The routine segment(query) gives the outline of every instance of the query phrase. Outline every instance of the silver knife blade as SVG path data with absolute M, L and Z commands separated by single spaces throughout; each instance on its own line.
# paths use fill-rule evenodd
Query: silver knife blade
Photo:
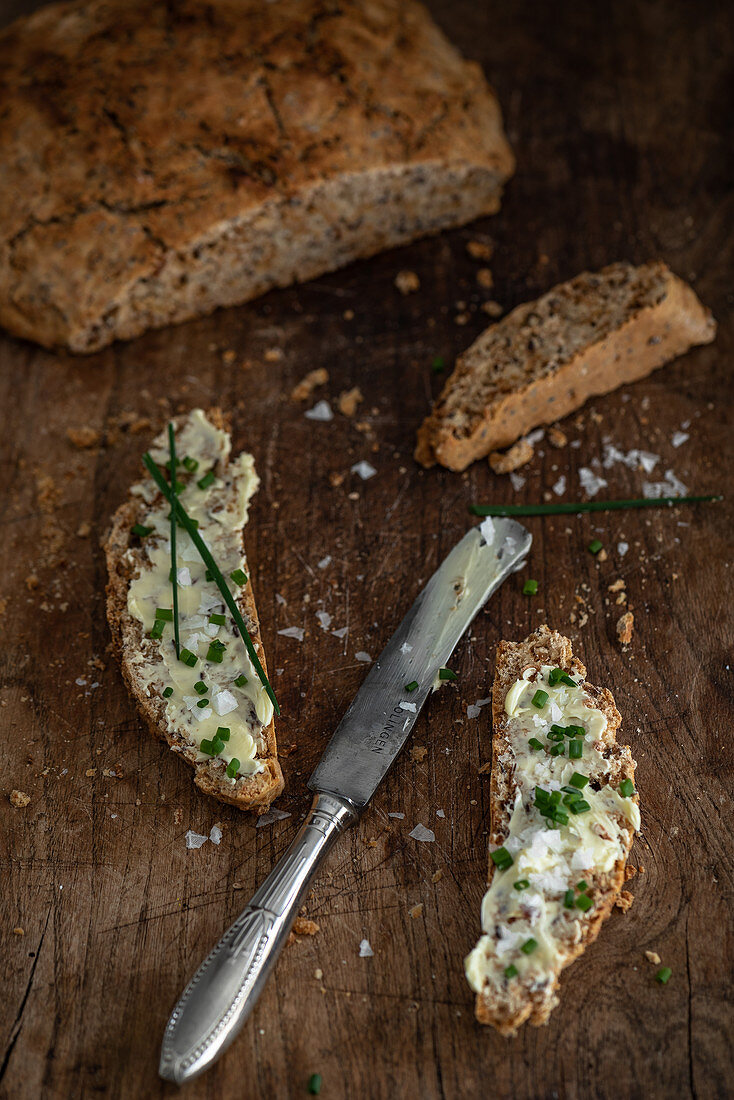
M 533 538 L 526 528 L 512 519 L 502 518 L 484 522 L 473 529 L 456 545 L 424 587 L 373 666 L 330 741 L 307 785 L 315 792 L 327 792 L 346 799 L 360 811 L 367 804 L 406 741 L 441 668 L 445 666 L 460 638 L 491 594 L 528 554 Z M 406 692 L 406 685 L 415 681 L 419 684 L 413 692 Z

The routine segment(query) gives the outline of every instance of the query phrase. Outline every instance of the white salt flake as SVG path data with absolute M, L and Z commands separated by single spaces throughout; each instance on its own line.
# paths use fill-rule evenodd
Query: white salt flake
M 405 818 L 405 814 L 401 812 L 389 812 L 387 817 L 402 820 Z
M 348 627 L 347 626 L 330 631 L 332 635 L 340 639 L 342 639 L 347 635 L 348 631 Z
M 359 475 L 362 480 L 367 480 L 376 475 L 377 471 L 369 462 L 363 460 L 351 466 L 351 472 Z
M 292 638 L 298 641 L 303 641 L 304 635 L 304 628 L 293 626 L 276 631 L 278 634 L 289 638 Z
M 557 480 L 552 487 L 553 491 L 556 495 L 561 496 L 565 493 L 566 490 L 567 480 L 565 475 L 561 475 Z
M 414 713 L 416 713 L 417 709 L 416 704 L 404 701 L 401 701 L 399 704 L 400 709 Z
M 329 403 L 325 400 L 320 400 L 310 409 L 305 411 L 304 415 L 308 420 L 327 422 L 332 420 L 334 415 Z
M 579 479 L 581 487 L 589 497 L 593 497 L 598 493 L 600 489 L 606 487 L 608 483 L 605 479 L 597 475 L 588 467 L 581 467 L 579 470 Z
M 591 869 L 594 863 L 592 850 L 582 848 L 575 851 L 571 859 L 571 866 L 572 870 L 584 870 Z
M 445 817 L 445 811 L 442 809 L 437 809 L 436 812 L 436 816 L 439 818 L 444 819 Z
M 513 490 L 517 492 L 526 484 L 526 478 L 513 470 L 509 475 L 510 480 Z
M 81 677 L 79 677 L 75 680 L 75 684 L 78 686 L 84 686 L 87 684 L 87 680 Z
M 401 653 L 405 655 L 411 652 L 414 647 L 405 641 L 400 648 Z
M 410 833 L 409 836 L 417 841 L 424 842 L 435 842 L 435 833 L 420 823 L 419 822 Z
M 479 716 L 481 708 L 491 702 L 491 697 L 482 700 L 478 700 L 473 704 L 469 704 L 467 707 L 467 717 L 471 719 Z
M 230 691 L 224 689 L 214 696 L 212 701 L 214 709 L 219 716 L 223 716 L 237 709 L 238 703 L 235 697 Z
M 328 630 L 332 620 L 332 616 L 324 610 L 320 610 L 315 613 L 321 627 L 324 631 Z
M 355 653 L 355 659 L 360 662 L 365 663 L 370 663 L 372 659 L 369 654 L 364 651 L 359 651 Z
M 622 557 L 628 552 L 629 548 L 629 544 L 624 541 L 620 541 L 617 545 L 617 551 L 620 557 Z
M 327 568 L 331 564 L 332 558 L 330 555 L 326 555 L 317 563 L 317 567 L 322 570 Z
M 671 469 L 665 472 L 665 480 L 658 482 L 643 482 L 642 490 L 644 498 L 651 499 L 659 499 L 663 497 L 667 497 L 684 496 L 687 492 L 687 486 L 679 479 L 678 479 Z
M 216 845 L 219 845 L 223 836 L 222 831 L 220 827 L 215 825 L 211 828 L 209 836 L 209 840 Z
M 494 524 L 491 517 L 486 517 L 480 525 L 480 533 L 485 543 L 489 546 L 493 544 L 495 536 Z
M 526 442 L 533 446 L 543 440 L 545 433 L 545 429 L 541 428 L 537 428 L 529 433 L 524 437 Z
M 359 957 L 367 958 L 375 956 L 368 939 L 364 939 L 360 942 L 359 953 Z
M 285 606 L 287 602 L 285 598 L 281 594 L 276 592 L 275 595 L 276 601 L 280 606 Z
M 185 835 L 186 849 L 198 849 L 207 841 L 208 837 L 197 833 L 189 829 Z
M 286 819 L 290 817 L 292 813 L 283 811 L 276 808 L 272 808 L 267 812 L 259 817 L 257 818 L 256 827 L 261 827 L 269 825 L 277 821 Z
M 182 567 L 177 569 L 177 580 L 179 585 L 184 587 L 191 586 L 192 580 L 190 571 L 188 567 Z

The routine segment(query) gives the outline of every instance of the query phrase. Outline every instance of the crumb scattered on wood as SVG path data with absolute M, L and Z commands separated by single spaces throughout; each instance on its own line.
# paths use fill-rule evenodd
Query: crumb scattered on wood
M 442 879 L 444 874 L 443 870 L 437 870 L 432 876 L 432 880 L 431 880 L 434 884 L 438 883 Z
M 89 522 L 83 521 L 79 526 L 76 533 L 78 538 L 87 538 L 91 533 L 91 526 Z
M 300 916 L 296 918 L 293 929 L 296 935 L 315 936 L 320 930 L 320 926 L 316 921 Z
M 291 400 L 296 401 L 303 401 L 309 398 L 316 388 L 327 383 L 329 379 L 328 371 L 324 367 L 311 370 L 294 388 L 291 393 Z
M 491 260 L 494 249 L 493 243 L 488 242 L 475 239 L 468 242 L 466 246 L 467 252 L 472 259 L 488 262 Z
M 632 612 L 628 611 L 621 616 L 617 622 L 616 626 L 617 636 L 620 643 L 624 645 L 629 644 L 632 640 L 634 624 L 634 617 Z
M 395 277 L 394 284 L 402 295 L 406 295 L 416 292 L 420 289 L 420 280 L 418 276 L 414 271 L 406 270 L 400 270 Z
M 630 892 L 626 890 L 622 890 L 615 901 L 615 906 L 624 912 L 627 912 L 633 904 L 634 898 Z
M 661 958 L 657 952 L 650 950 L 646 950 L 644 953 L 645 957 L 651 964 L 655 965 L 659 965 L 661 962 Z
M 532 444 L 525 439 L 521 439 L 504 453 L 496 452 L 490 453 L 488 461 L 493 471 L 498 474 L 504 474 L 512 472 L 531 461 L 534 451 Z
M 612 593 L 616 593 L 626 588 L 626 581 L 622 578 L 620 578 L 609 585 L 608 586 L 608 591 Z
M 555 426 L 551 426 L 547 431 L 547 436 L 549 444 L 557 449 L 561 449 L 567 446 L 568 442 L 567 436 L 565 434 L 561 429 Z
M 427 755 L 428 751 L 426 747 L 420 745 L 416 745 L 411 748 L 410 752 L 411 760 L 414 762 L 418 763 L 423 761 Z
M 277 347 L 272 347 L 265 350 L 264 357 L 265 362 L 271 363 L 280 362 L 283 358 L 283 350 Z
M 503 306 L 495 300 L 490 300 L 483 303 L 480 308 L 492 319 L 496 319 L 500 317 L 504 311 Z
M 340 413 L 347 417 L 353 417 L 356 413 L 358 405 L 364 400 L 363 395 L 359 387 L 353 387 L 352 389 L 342 392 L 339 396 L 337 403 Z
M 596 554 L 596 560 L 599 562 L 605 562 L 608 558 L 608 553 L 604 547 Z
M 236 351 L 233 349 L 226 349 L 222 355 L 222 360 L 224 364 L 229 366 L 233 365 L 237 357 Z
M 13 928 L 13 935 L 19 936 L 23 936 L 24 934 L 24 929 L 21 927 L 17 927 Z
M 321 968 L 317 968 L 314 972 L 314 977 L 317 981 L 321 981 L 323 977 L 323 972 Z
M 89 426 L 84 426 L 77 428 L 67 428 L 67 437 L 74 447 L 80 449 L 86 449 L 98 446 L 101 440 L 101 435 L 99 431 Z
M 491 289 L 494 284 L 492 272 L 490 268 L 480 268 L 476 274 L 476 279 L 478 284 L 485 289 Z
M 29 795 L 21 790 L 13 789 L 10 793 L 9 798 L 10 804 L 17 808 L 23 808 L 29 805 L 31 800 Z
M 409 910 L 409 914 L 412 919 L 417 919 L 421 917 L 423 913 L 424 907 L 423 903 L 419 903 Z

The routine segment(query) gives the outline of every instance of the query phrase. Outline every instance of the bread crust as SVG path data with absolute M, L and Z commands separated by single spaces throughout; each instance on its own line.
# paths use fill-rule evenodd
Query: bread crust
M 616 744 L 616 735 L 621 723 L 621 716 L 608 689 L 602 689 L 586 683 L 586 668 L 573 654 L 570 640 L 544 624 L 521 643 L 500 641 L 496 657 L 496 669 L 492 692 L 492 713 L 493 729 L 490 798 L 490 843 L 498 846 L 506 839 L 515 798 L 515 786 L 513 778 L 513 756 L 506 733 L 507 723 L 504 707 L 507 691 L 527 667 L 548 664 L 584 677 L 583 688 L 608 720 L 603 736 L 606 758 L 611 763 L 610 782 L 618 785 L 625 777 L 634 780 L 635 763 L 627 746 Z M 475 1015 L 480 1023 L 492 1026 L 505 1036 L 512 1036 L 525 1021 L 536 1026 L 545 1024 L 558 1001 L 557 994 L 560 972 L 577 958 L 597 937 L 618 898 L 625 880 L 625 868 L 635 832 L 631 829 L 627 835 L 624 858 L 618 860 L 610 872 L 593 876 L 595 907 L 581 921 L 582 934 L 578 944 L 566 943 L 553 982 L 545 989 L 534 991 L 514 982 L 503 999 L 493 998 L 485 992 L 475 996 Z M 488 884 L 492 881 L 496 865 L 489 859 Z
M 693 346 L 714 340 L 716 323 L 690 287 L 670 271 L 664 263 L 656 262 L 635 268 L 625 263 L 610 265 L 597 274 L 585 272 L 569 282 L 556 286 L 540 299 L 519 306 L 499 322 L 489 327 L 462 356 L 428 417 L 419 430 L 415 458 L 426 467 L 438 463 L 458 472 L 464 470 L 470 463 L 512 443 L 535 427 L 555 422 L 583 405 L 588 399 L 640 379 Z M 610 288 L 610 306 L 615 290 L 628 296 L 622 319 L 607 332 L 604 291 Z M 589 338 L 582 347 L 564 357 L 564 342 L 572 340 L 580 320 L 592 326 Z M 510 357 L 510 367 L 486 384 L 502 354 Z M 554 301 L 566 307 L 566 318 L 560 323 Z M 598 326 L 601 336 L 592 333 Z
M 194 769 L 194 782 L 204 793 L 240 809 L 264 813 L 283 790 L 284 782 L 277 756 L 277 745 L 273 719 L 261 732 L 267 751 L 257 757 L 264 765 L 264 771 L 252 776 L 240 776 L 234 786 L 226 777 L 224 763 L 216 757 L 197 763 L 197 749 L 180 734 L 169 729 L 165 717 L 166 704 L 161 695 L 146 695 L 135 675 L 129 658 L 140 652 L 143 635 L 142 624 L 128 611 L 128 593 L 130 581 L 143 562 L 142 555 L 133 548 L 131 529 L 134 524 L 142 521 L 150 506 L 140 498 L 132 496 L 115 511 L 109 533 L 103 544 L 108 572 L 108 582 L 106 587 L 107 613 L 115 653 L 120 662 L 124 680 L 153 737 L 163 741 Z M 237 590 L 236 600 L 266 673 L 267 667 L 260 634 L 258 616 L 248 568 L 248 582 Z M 229 424 L 220 409 L 207 410 L 206 416 L 218 429 L 229 431 Z
M 19 336 L 85 353 L 153 328 L 254 298 L 273 287 L 304 281 L 353 260 L 498 210 L 503 183 L 515 168 L 496 99 L 477 64 L 463 59 L 416 0 L 176 0 L 71 0 L 46 6 L 0 32 L 0 323 Z

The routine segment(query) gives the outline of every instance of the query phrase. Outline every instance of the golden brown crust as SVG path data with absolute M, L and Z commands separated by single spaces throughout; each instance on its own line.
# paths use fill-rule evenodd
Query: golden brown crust
M 343 266 L 352 260 L 497 210 L 503 184 L 514 168 L 496 99 L 477 64 L 463 59 L 416 0 L 176 0 L 73 0 L 47 6 L 0 32 L 0 322 L 13 332 L 44 344 L 86 352 L 157 326 L 186 319 Z
M 462 356 L 418 434 L 415 458 L 427 467 L 437 462 L 459 472 L 477 459 L 509 445 L 535 427 L 552 423 L 581 406 L 591 396 L 607 393 L 624 384 L 638 380 L 695 345 L 713 341 L 716 330 L 715 321 L 690 288 L 659 261 L 637 267 L 624 263 L 610 265 L 597 274 L 585 272 L 568 282 L 558 285 L 537 301 L 523 304 L 486 330 Z
M 507 691 L 529 665 L 550 664 L 586 678 L 586 668 L 573 654 L 570 640 L 544 624 L 521 643 L 501 641 L 497 649 L 495 678 L 492 693 L 493 749 L 490 794 L 490 844 L 501 844 L 507 836 L 514 797 L 514 785 L 510 743 L 505 734 L 506 724 L 504 705 Z M 476 995 L 475 1014 L 479 1023 L 491 1025 L 503 1035 L 511 1036 L 524 1021 L 538 1027 L 546 1022 L 557 1001 L 558 975 L 551 988 L 534 992 L 518 984 L 501 1003 L 485 993 Z M 569 965 L 595 940 L 615 904 L 626 879 L 627 858 L 634 834 L 631 830 L 627 835 L 625 857 L 617 861 L 611 872 L 592 878 L 595 904 L 590 916 L 583 918 L 581 939 L 577 944 L 565 943 L 561 970 Z M 609 691 L 584 682 L 584 688 L 607 718 L 607 727 L 604 733 L 605 754 L 611 764 L 610 781 L 617 785 L 624 778 L 634 779 L 635 764 L 627 746 L 616 745 L 616 733 L 621 723 L 621 716 Z M 496 866 L 490 858 L 488 878 L 490 883 Z
M 131 527 L 142 520 L 148 506 L 140 498 L 132 497 L 117 509 L 113 517 L 111 529 L 104 543 L 108 572 L 107 594 L 107 614 L 115 653 L 120 661 L 123 677 L 151 733 L 158 739 L 164 741 L 195 770 L 194 783 L 205 793 L 241 809 L 264 813 L 283 789 L 283 777 L 277 757 L 277 746 L 273 721 L 261 731 L 267 747 L 266 755 L 260 757 L 266 770 L 251 777 L 240 777 L 235 786 L 225 777 L 223 761 L 213 759 L 198 763 L 196 749 L 181 736 L 169 730 L 165 719 L 165 703 L 159 695 L 148 696 L 142 690 L 134 674 L 129 658 L 139 652 L 142 638 L 142 625 L 129 613 L 127 600 L 130 580 L 139 563 L 134 556 L 131 563 L 128 553 L 132 544 Z M 248 583 L 238 590 L 237 601 L 266 674 L 267 666 L 260 636 L 258 616 L 250 579 L 250 572 L 247 568 Z M 206 411 L 207 418 L 218 428 L 229 431 L 229 426 L 221 411 L 217 408 Z

